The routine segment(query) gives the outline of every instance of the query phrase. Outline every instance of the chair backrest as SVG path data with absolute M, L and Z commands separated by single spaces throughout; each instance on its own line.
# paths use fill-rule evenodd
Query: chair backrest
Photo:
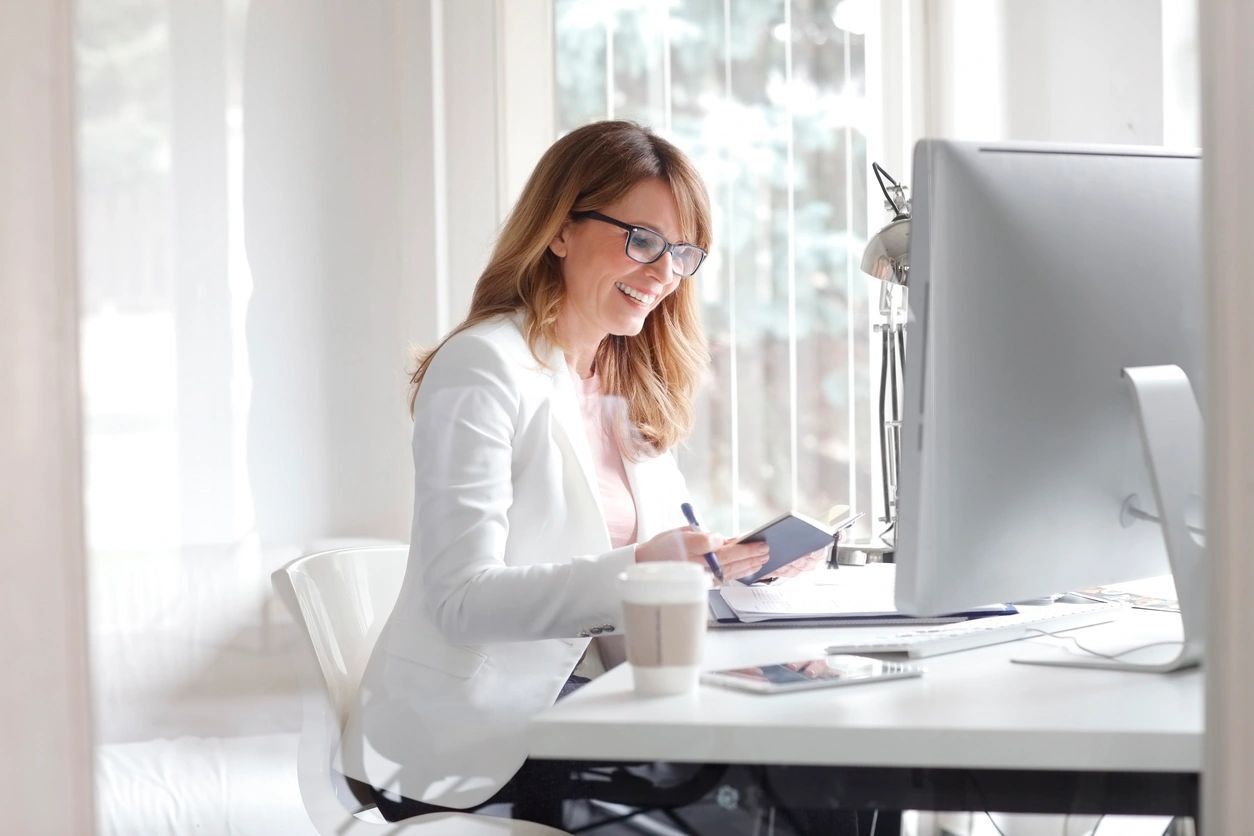
M 372 651 L 397 599 L 407 564 L 408 546 L 387 546 L 337 549 L 309 555 L 296 559 L 274 573 L 273 583 L 305 628 L 317 659 L 330 698 L 342 726 L 350 701 L 354 698 Z
M 298 780 L 303 803 L 318 833 L 341 836 L 383 832 L 381 827 L 353 815 L 368 809 L 349 786 L 333 760 L 350 701 L 354 699 L 370 655 L 397 600 L 408 560 L 408 546 L 376 546 L 330 550 L 299 558 L 272 573 L 273 586 L 307 634 L 325 682 L 329 702 L 318 698 L 316 710 L 310 711 L 308 700 L 299 753 Z M 404 824 L 387 826 L 387 834 L 421 834 L 432 836 L 570 836 L 564 831 L 529 821 L 459 813 L 436 813 L 409 820 Z M 327 715 L 332 706 L 338 717 Z M 338 719 L 337 728 L 329 728 Z

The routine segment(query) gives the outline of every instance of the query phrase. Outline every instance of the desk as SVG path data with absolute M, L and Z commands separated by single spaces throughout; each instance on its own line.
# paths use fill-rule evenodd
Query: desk
M 1166 675 L 1026 666 L 1009 662 L 1035 648 L 1060 646 L 1063 640 L 1044 637 L 919 660 L 928 672 L 920 678 L 767 697 L 703 685 L 696 697 L 640 698 L 632 693 L 628 666 L 616 668 L 532 720 L 529 732 L 531 756 L 546 759 L 691 762 L 788 767 L 791 777 L 840 796 L 828 800 L 845 808 L 864 808 L 1197 815 L 1203 736 L 1203 676 L 1198 669 Z M 853 629 L 860 636 L 887 627 L 711 631 L 703 665 L 706 670 L 820 656 L 825 646 Z M 1108 653 L 1179 636 L 1179 617 L 1168 613 L 1131 610 L 1114 622 L 1072 632 L 1087 645 Z

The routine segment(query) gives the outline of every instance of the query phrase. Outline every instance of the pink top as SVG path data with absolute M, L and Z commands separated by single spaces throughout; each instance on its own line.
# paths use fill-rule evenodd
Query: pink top
M 585 427 L 598 478 L 601 504 L 613 549 L 635 543 L 637 535 L 637 517 L 635 504 L 628 482 L 622 456 L 611 432 L 612 420 L 619 416 L 626 416 L 615 397 L 606 398 L 602 395 L 599 376 L 594 373 L 589 379 L 581 379 L 571 370 L 577 382 L 577 391 Z

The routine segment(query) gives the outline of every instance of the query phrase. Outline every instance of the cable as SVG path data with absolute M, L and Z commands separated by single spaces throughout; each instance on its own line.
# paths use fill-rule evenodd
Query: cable
M 991 814 L 988 810 L 988 799 L 982 788 L 979 784 L 973 771 L 969 770 L 963 770 L 965 777 L 970 781 L 971 785 L 975 790 L 981 804 L 982 811 L 990 823 L 1000 836 L 1006 836 L 993 818 Z M 968 826 L 968 831 L 972 830 L 973 820 L 973 815 Z
M 872 162 L 872 168 L 884 196 L 888 204 L 892 207 L 895 216 L 904 218 L 905 214 L 899 205 L 891 196 L 888 188 L 884 182 L 885 177 L 890 182 L 895 189 L 900 190 L 902 189 L 901 185 L 894 179 L 877 162 Z
M 1192 833 L 1196 832 L 1192 827 L 1185 827 L 1185 822 L 1191 822 L 1192 818 L 1185 816 L 1175 816 L 1169 821 L 1161 836 L 1181 836 L 1181 834 Z
M 1035 633 L 1048 637 L 1070 641 L 1081 651 L 1097 657 L 1115 661 L 1126 655 L 1154 647 L 1169 645 L 1184 645 L 1183 640 L 1174 640 L 1154 642 L 1129 648 L 1116 654 L 1106 654 L 1083 645 L 1074 636 L 1062 635 L 1063 631 L 1053 632 L 1042 630 L 1035 628 L 1025 627 L 1028 632 Z

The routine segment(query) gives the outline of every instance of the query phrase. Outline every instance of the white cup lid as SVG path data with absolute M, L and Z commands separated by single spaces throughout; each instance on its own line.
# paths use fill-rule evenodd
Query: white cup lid
M 704 569 L 695 563 L 682 561 L 658 561 L 632 565 L 618 575 L 619 584 L 624 600 L 643 603 L 687 602 L 696 600 L 705 601 L 710 584 L 710 578 Z

